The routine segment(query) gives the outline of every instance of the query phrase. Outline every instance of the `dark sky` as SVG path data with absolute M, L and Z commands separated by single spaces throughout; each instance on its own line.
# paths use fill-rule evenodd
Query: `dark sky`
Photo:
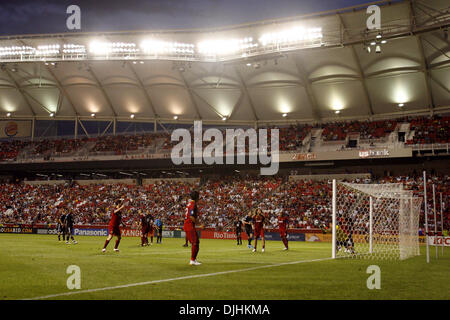
M 266 19 L 286 17 L 345 7 L 372 2 L 370 0 L 209 0 L 81 0 L 0 0 L 0 35 L 71 32 L 66 27 L 66 10 L 69 5 L 76 4 L 81 8 L 81 31 L 106 31 L 139 30 L 218 27 Z

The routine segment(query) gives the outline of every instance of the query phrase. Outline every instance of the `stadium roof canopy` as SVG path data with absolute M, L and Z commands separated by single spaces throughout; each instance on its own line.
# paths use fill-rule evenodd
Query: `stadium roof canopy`
M 366 5 L 279 20 L 265 21 L 217 29 L 191 30 L 136 31 L 109 33 L 73 33 L 37 35 L 9 36 L 0 38 L 0 117 L 47 119 L 51 115 L 56 119 L 106 119 L 127 120 L 134 114 L 134 121 L 172 121 L 189 122 L 197 118 L 209 123 L 247 124 L 298 121 L 303 122 L 358 118 L 384 118 L 412 113 L 444 112 L 450 110 L 450 44 L 447 31 L 450 23 L 449 0 L 423 0 L 419 1 L 380 1 L 373 3 L 381 7 L 381 29 L 367 30 L 366 20 L 370 17 Z

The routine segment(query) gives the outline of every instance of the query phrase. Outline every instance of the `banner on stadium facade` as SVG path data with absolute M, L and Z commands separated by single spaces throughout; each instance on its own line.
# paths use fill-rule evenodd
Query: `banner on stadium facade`
M 229 239 L 236 240 L 237 238 L 236 233 L 232 232 L 216 231 L 205 230 L 201 230 L 200 234 L 200 238 L 205 239 Z M 243 240 L 248 240 L 247 235 L 243 232 L 241 235 Z
M 26 137 L 30 137 L 31 135 L 31 120 L 14 121 L 10 120 L 0 120 L 0 138 Z
M 431 235 L 428 239 L 429 245 L 436 246 L 450 246 L 450 237 L 444 237 L 436 236 L 438 237 L 432 236 Z
M 32 234 L 33 232 L 33 228 L 29 227 L 23 227 L 19 226 L 13 227 L 6 226 L 4 227 L 0 227 L 0 233 L 5 233 L 24 234 Z

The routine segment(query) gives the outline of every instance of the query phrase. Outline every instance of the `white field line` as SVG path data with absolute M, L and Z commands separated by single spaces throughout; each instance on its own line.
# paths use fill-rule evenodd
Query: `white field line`
M 74 295 L 79 294 L 96 292 L 110 290 L 140 286 L 152 284 L 182 280 L 215 276 L 250 271 L 267 268 L 277 267 L 281 266 L 298 264 L 305 263 L 318 262 L 322 261 L 331 260 L 331 256 L 330 258 L 326 258 L 309 260 L 304 260 L 274 264 L 241 269 L 233 270 L 211 273 L 195 275 L 192 275 L 174 278 L 155 280 L 149 281 L 122 285 L 84 290 L 74 291 L 31 298 L 21 300 L 37 300 L 53 298 L 57 297 Z

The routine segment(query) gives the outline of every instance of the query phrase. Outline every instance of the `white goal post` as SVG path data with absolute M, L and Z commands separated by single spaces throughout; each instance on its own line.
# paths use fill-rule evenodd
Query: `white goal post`
M 419 255 L 419 220 L 422 198 L 414 197 L 412 191 L 405 191 L 402 184 L 357 184 L 333 181 L 332 206 L 332 257 L 364 258 L 369 259 L 398 259 L 402 260 Z

